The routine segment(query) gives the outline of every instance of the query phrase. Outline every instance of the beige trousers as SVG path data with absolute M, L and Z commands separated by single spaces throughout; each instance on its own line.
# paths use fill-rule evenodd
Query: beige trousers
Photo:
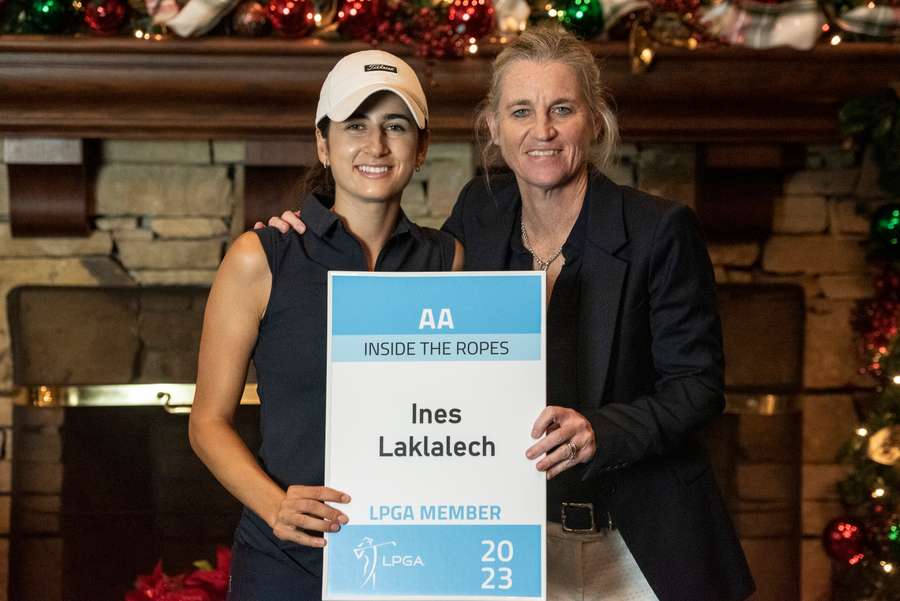
M 547 522 L 548 601 L 659 601 L 645 579 L 617 529 L 589 534 L 579 534 L 564 532 L 558 523 Z

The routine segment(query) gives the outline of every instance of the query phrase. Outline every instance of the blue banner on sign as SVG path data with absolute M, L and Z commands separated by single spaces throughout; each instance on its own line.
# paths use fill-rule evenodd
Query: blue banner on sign
M 539 274 L 519 274 L 515 277 L 504 276 L 404 277 L 365 277 L 335 273 L 332 277 L 332 334 L 336 336 L 386 335 L 495 334 L 540 334 L 542 290 Z
M 328 535 L 328 559 L 327 594 L 332 595 L 449 596 L 453 595 L 515 597 L 539 597 L 541 593 L 542 551 L 539 525 L 521 525 L 417 524 L 413 525 L 347 525 L 338 533 Z

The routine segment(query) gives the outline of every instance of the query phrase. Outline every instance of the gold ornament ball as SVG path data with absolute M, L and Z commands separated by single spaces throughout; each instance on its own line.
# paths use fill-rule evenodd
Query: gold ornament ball
M 239 35 L 247 37 L 258 37 L 268 35 L 271 31 L 271 25 L 266 8 L 254 0 L 245 0 L 237 6 L 232 15 L 232 25 L 235 32 Z
M 869 458 L 873 461 L 883 465 L 896 465 L 900 459 L 900 425 L 893 425 L 884 427 L 876 432 L 869 438 L 867 454 Z

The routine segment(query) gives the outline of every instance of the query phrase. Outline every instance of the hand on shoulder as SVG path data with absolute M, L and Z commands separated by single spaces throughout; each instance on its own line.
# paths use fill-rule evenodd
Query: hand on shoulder
M 302 235 L 306 230 L 305 224 L 301 219 L 301 210 L 292 211 L 286 210 L 280 216 L 271 216 L 267 222 L 268 226 L 278 229 L 282 234 L 286 234 L 292 229 Z M 258 220 L 254 225 L 254 230 L 259 230 L 267 226 Z

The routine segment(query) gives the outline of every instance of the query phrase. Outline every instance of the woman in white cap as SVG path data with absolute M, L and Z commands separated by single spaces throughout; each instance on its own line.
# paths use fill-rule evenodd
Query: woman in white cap
M 387 52 L 369 50 L 346 56 L 331 71 L 322 87 L 316 117 L 317 152 L 321 165 L 308 179 L 311 188 L 301 204 L 308 229 L 304 236 L 284 235 L 272 227 L 245 233 L 234 242 L 220 266 L 209 296 L 201 341 L 196 392 L 190 420 L 190 444 L 214 475 L 245 507 L 235 535 L 229 596 L 230 601 L 300 599 L 320 599 L 323 532 L 335 532 L 348 520 L 334 505 L 351 501 L 347 492 L 324 487 L 326 275 L 328 270 L 430 271 L 462 268 L 462 247 L 448 234 L 420 227 L 408 221 L 400 207 L 401 193 L 425 157 L 428 143 L 427 106 L 421 85 L 409 65 Z M 236 433 L 232 420 L 242 392 L 250 358 L 255 363 L 261 407 L 262 444 L 255 458 Z

